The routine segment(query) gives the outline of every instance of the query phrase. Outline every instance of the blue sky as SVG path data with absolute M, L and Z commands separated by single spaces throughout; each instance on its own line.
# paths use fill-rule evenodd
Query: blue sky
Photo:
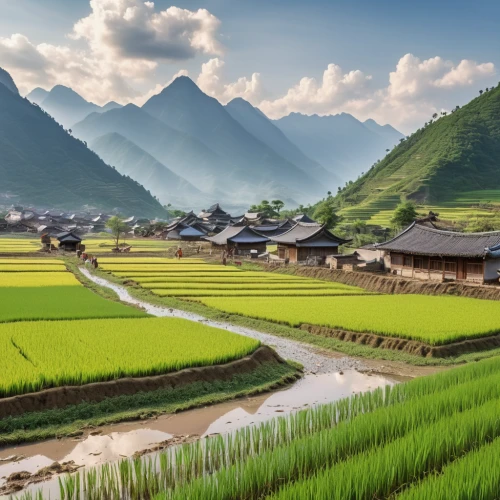
M 143 78 L 121 71 L 139 94 L 166 83 L 177 72 L 184 69 L 195 81 L 200 72 L 201 65 L 214 58 L 225 63 L 217 74 L 228 85 L 243 77 L 249 80 L 257 72 L 259 90 L 242 94 L 255 105 L 280 99 L 304 77 L 315 78 L 319 86 L 323 73 L 329 64 L 338 65 L 344 74 L 358 69 L 368 79 L 355 90 L 343 91 L 345 110 L 365 119 L 371 110 L 379 121 L 390 121 L 408 131 L 419 124 L 423 117 L 414 109 L 419 100 L 436 109 L 462 104 L 477 94 L 477 90 L 496 83 L 499 79 L 497 71 L 500 66 L 500 31 L 497 26 L 500 15 L 500 2 L 488 0 L 471 1 L 451 0 L 408 2 L 395 1 L 275 0 L 181 0 L 177 2 L 155 0 L 154 11 L 158 13 L 174 5 L 187 11 L 206 10 L 219 21 L 215 35 L 222 48 L 218 53 L 202 50 L 176 61 L 166 59 L 156 60 L 154 70 L 142 68 Z M 67 34 L 72 32 L 74 23 L 92 13 L 89 0 L 2 0 L 0 4 L 0 38 L 8 39 L 14 34 L 22 34 L 35 47 L 41 44 L 69 47 L 73 50 L 85 50 L 88 40 L 69 40 Z M 436 85 L 413 96 L 412 109 L 408 108 L 408 118 L 397 118 L 394 103 L 381 103 L 381 94 L 389 83 L 389 73 L 394 72 L 398 61 L 406 54 L 411 54 L 422 61 L 437 57 L 448 62 L 435 74 L 436 81 L 462 60 L 474 61 L 479 64 L 492 63 L 493 67 L 472 69 L 462 82 L 440 84 L 441 93 L 436 91 Z M 331 100 L 316 97 L 314 105 L 308 107 L 303 98 L 296 110 L 288 101 L 263 105 L 264 110 L 275 117 L 288 111 L 328 113 L 343 111 L 342 98 L 338 95 Z M 36 78 L 17 68 L 20 64 L 0 50 L 0 66 L 4 65 L 25 88 L 39 84 L 49 88 L 54 82 L 54 77 Z M 238 92 L 236 88 L 216 88 L 205 82 L 206 91 L 223 101 Z M 93 88 L 90 84 L 78 90 L 90 99 Z M 108 94 L 96 96 L 96 102 L 111 98 L 111 89 Z M 127 100 L 127 94 L 123 91 L 116 99 Z M 379 100 L 378 107 L 367 101 Z M 68 77 L 64 84 L 73 81 Z

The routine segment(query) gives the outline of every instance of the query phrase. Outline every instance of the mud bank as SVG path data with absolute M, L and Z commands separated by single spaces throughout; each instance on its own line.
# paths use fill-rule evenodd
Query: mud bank
M 12 416 L 18 416 L 28 412 L 36 412 L 76 405 L 85 402 L 97 403 L 109 398 L 125 395 L 129 396 L 142 392 L 148 392 L 160 389 L 172 389 L 198 382 L 206 382 L 227 381 L 236 375 L 253 372 L 261 365 L 270 363 L 281 364 L 286 363 L 276 352 L 266 346 L 261 346 L 251 355 L 226 364 L 187 369 L 163 375 L 137 378 L 125 378 L 113 381 L 88 384 L 80 386 L 68 386 L 48 389 L 40 392 L 0 399 L 0 419 Z
M 490 300 L 500 300 L 500 287 L 492 286 L 469 285 L 461 283 L 451 282 L 447 283 L 429 282 L 409 279 L 382 274 L 336 270 L 331 270 L 327 268 L 317 268 L 301 266 L 290 266 L 286 267 L 270 264 L 263 269 L 274 272 L 338 282 L 348 285 L 361 287 L 369 291 L 387 294 L 413 294 L 436 295 L 449 295 Z
M 388 349 L 404 352 L 412 355 L 424 357 L 441 358 L 456 356 L 468 353 L 483 351 L 500 347 L 500 335 L 486 337 L 462 341 L 445 345 L 433 346 L 417 341 L 410 340 L 365 333 L 360 333 L 307 324 L 302 324 L 300 328 L 312 334 L 337 339 L 343 341 L 366 345 L 373 348 Z

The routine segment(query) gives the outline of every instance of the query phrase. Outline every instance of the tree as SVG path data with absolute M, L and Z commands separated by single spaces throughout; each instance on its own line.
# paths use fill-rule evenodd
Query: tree
M 337 215 L 335 211 L 337 207 L 336 207 L 333 196 L 328 196 L 327 198 L 318 204 L 316 209 L 313 215 L 313 219 L 325 225 L 328 229 L 332 229 L 341 221 L 341 217 Z
M 436 119 L 438 116 L 437 112 L 436 114 L 435 112 L 432 116 L 433 119 Z
M 260 213 L 264 215 L 264 217 L 277 217 L 279 214 L 268 200 L 262 200 L 260 204 L 256 205 L 252 205 L 249 210 L 250 212 L 255 213 Z M 281 201 L 279 200 L 274 200 L 277 201 Z M 282 206 L 280 209 L 283 208 Z
M 483 94 L 483 90 L 479 90 L 479 94 L 482 95 Z
M 284 208 L 285 204 L 283 201 L 279 200 L 275 200 L 271 201 L 271 206 L 278 214 L 279 216 L 280 211 Z
M 118 248 L 120 237 L 129 230 L 129 226 L 125 223 L 121 217 L 116 215 L 109 219 L 106 223 L 106 227 L 111 230 L 113 236 L 116 242 L 116 248 Z
M 391 224 L 396 228 L 403 228 L 411 224 L 418 216 L 416 208 L 416 204 L 412 201 L 407 200 L 400 203 L 396 208 L 394 212 L 393 216 L 391 220 Z

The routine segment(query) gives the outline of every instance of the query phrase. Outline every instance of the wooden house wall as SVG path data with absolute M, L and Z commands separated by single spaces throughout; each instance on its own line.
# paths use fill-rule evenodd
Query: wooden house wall
M 395 274 L 405 277 L 427 280 L 432 280 L 441 281 L 446 279 L 455 280 L 463 280 L 477 282 L 482 282 L 486 279 L 484 259 L 478 258 L 447 257 L 404 254 L 391 252 L 386 262 L 387 267 Z

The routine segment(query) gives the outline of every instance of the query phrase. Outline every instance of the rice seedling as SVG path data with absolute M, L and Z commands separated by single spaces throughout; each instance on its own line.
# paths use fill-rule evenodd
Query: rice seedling
M 495 377 L 483 382 L 489 385 L 480 393 L 480 384 L 471 381 L 466 388 L 460 386 L 436 395 L 430 394 L 407 403 L 379 408 L 372 412 L 359 415 L 350 421 L 343 422 L 332 429 L 325 429 L 305 438 L 297 439 L 264 452 L 191 482 L 166 494 L 160 498 L 229 500 L 233 498 L 261 498 L 277 490 L 283 482 L 290 483 L 303 480 L 307 486 L 299 491 L 303 496 L 293 494 L 293 484 L 286 491 L 289 497 L 284 493 L 281 498 L 333 498 L 315 496 L 315 479 L 324 473 L 329 479 L 319 483 L 331 486 L 344 480 L 344 468 L 338 473 L 336 468 L 349 463 L 350 457 L 367 454 L 376 468 L 378 461 L 376 455 L 384 446 L 392 447 L 394 458 L 405 453 L 413 441 L 413 437 L 404 442 L 406 435 L 418 434 L 417 444 L 430 442 L 446 435 L 446 429 L 454 429 L 458 433 L 462 432 L 467 424 L 472 422 L 472 432 L 477 427 L 483 430 L 471 437 L 471 443 L 483 440 L 494 431 L 500 433 L 500 421 L 494 416 L 500 407 L 499 391 L 493 387 Z M 375 485 L 384 468 L 364 475 L 357 474 L 356 482 L 346 483 L 346 488 L 359 488 L 368 481 Z M 373 495 L 354 495 L 354 498 L 380 498 L 373 491 Z M 476 425 L 482 416 L 491 425 Z M 344 489 L 343 494 L 334 498 L 351 498 Z M 474 398 L 466 389 L 475 390 Z M 356 474 L 359 469 L 353 465 L 352 469 Z M 436 433 L 430 431 L 435 424 Z M 444 446 L 444 454 L 450 449 Z M 394 468 L 388 467 L 389 474 Z M 464 442 L 459 437 L 457 443 Z M 404 441 L 402 447 L 399 440 Z
M 108 301 L 83 286 L 53 286 L 47 287 L 36 286 L 32 287 L 8 287 L 0 288 L 0 302 L 2 306 L 0 310 L 0 322 L 74 319 L 132 317 L 145 316 L 144 312 L 117 302 Z
M 174 265 L 181 266 L 193 264 L 205 264 L 205 261 L 203 259 L 195 258 L 185 258 L 181 260 L 174 259 L 170 258 L 152 257 L 104 257 L 100 259 L 100 264 L 127 264 L 134 266 L 137 264 L 153 264 Z
M 350 397 L 330 404 L 308 409 L 252 427 L 242 429 L 227 436 L 217 436 L 164 451 L 156 458 L 129 460 L 84 472 L 82 478 L 84 498 L 90 499 L 107 498 L 111 500 L 161 498 L 212 498 L 260 498 L 260 492 L 273 493 L 283 484 L 290 484 L 306 473 L 310 476 L 328 464 L 340 463 L 365 451 L 376 450 L 379 444 L 390 443 L 418 429 L 425 432 L 429 425 L 469 410 L 475 411 L 490 401 L 497 402 L 500 395 L 497 381 L 500 370 L 498 359 L 491 359 L 402 384 Z M 396 460 L 401 447 L 396 447 L 394 456 Z M 427 433 L 426 440 L 432 439 L 433 434 Z M 461 498 L 451 495 L 437 498 Z M 411 498 L 434 498 L 430 495 Z M 491 469 L 484 468 L 484 473 L 491 473 Z M 293 446 L 293 453 L 287 452 Z M 324 462 L 325 456 L 331 461 Z
M 153 272 L 167 272 L 172 273 L 176 272 L 189 273 L 209 272 L 224 273 L 228 272 L 232 273 L 237 272 L 244 272 L 242 271 L 235 271 L 234 268 L 207 264 L 186 264 L 188 265 L 180 264 L 177 265 L 173 264 L 137 264 L 133 266 L 126 264 L 104 264 L 99 266 L 104 270 L 114 272 L 122 272 L 131 271 L 136 272 L 140 271 Z
M 477 450 L 469 453 L 446 466 L 440 474 L 434 473 L 400 493 L 397 498 L 403 500 L 417 500 L 428 498 L 435 500 L 460 499 L 495 499 L 500 497 L 500 484 L 496 471 L 500 470 L 500 438 L 496 438 L 492 443 L 484 445 Z
M 272 281 L 268 282 L 263 280 L 260 282 L 254 283 L 243 281 L 236 283 L 205 283 L 167 282 L 140 283 L 143 288 L 152 289 L 174 289 L 211 290 L 235 290 L 239 291 L 252 290 L 287 290 L 291 291 L 300 290 L 332 290 L 330 289 L 349 291 L 358 291 L 362 290 L 354 287 L 336 287 L 334 283 L 331 285 L 327 283 L 317 282 L 301 283 L 303 282 L 291 283 L 287 282 L 283 283 L 280 282 L 276 283 Z
M 81 286 L 80 282 L 75 277 L 72 273 L 68 272 L 18 272 L 0 273 L 0 287 L 41 287 L 64 286 Z
M 213 289 L 195 289 L 189 288 L 175 289 L 160 289 L 154 288 L 150 291 L 159 296 L 194 297 L 275 297 L 288 297 L 292 296 L 311 297 L 353 295 L 364 295 L 372 293 L 361 290 L 348 290 L 332 288 L 296 289 L 289 287 L 285 289 L 262 289 L 252 290 L 242 286 L 238 289 L 221 290 Z
M 220 364 L 244 357 L 257 349 L 259 341 L 219 329 L 177 318 L 147 318 L 143 319 L 111 319 L 47 322 L 20 322 L 7 325 L 0 323 L 0 354 L 7 364 L 0 372 L 0 397 L 36 391 L 46 388 L 67 385 L 78 385 L 130 376 L 137 377 L 161 374 L 180 370 L 184 368 Z
M 281 297 L 274 300 L 266 298 L 206 298 L 201 300 L 205 305 L 230 313 L 287 324 L 295 327 L 304 324 L 310 324 L 357 332 L 370 333 L 421 341 L 433 345 L 439 345 L 474 338 L 497 334 L 500 330 L 500 302 L 447 296 L 401 295 L 365 295 L 361 296 L 351 296 L 328 298 L 324 297 L 308 298 Z M 419 311 L 418 320 L 414 311 Z
M 43 272 L 49 272 L 66 271 L 66 268 L 63 263 L 57 264 L 16 264 L 12 263 L 6 264 L 0 261 L 0 273 L 15 272 L 30 272 L 34 271 Z
M 278 500 L 295 500 L 310 498 L 322 500 L 353 498 L 365 499 L 378 498 L 387 498 L 401 486 L 422 477 L 429 471 L 438 471 L 452 459 L 476 448 L 478 443 L 487 443 L 500 435 L 500 422 L 498 418 L 500 407 L 500 400 L 496 399 L 474 409 L 461 412 L 447 418 L 442 418 L 437 422 L 425 428 L 417 428 L 404 437 L 386 445 L 382 448 L 361 454 L 323 471 L 318 471 L 314 477 L 287 487 L 283 487 L 279 493 L 271 498 Z M 201 497 L 190 496 L 192 499 Z

